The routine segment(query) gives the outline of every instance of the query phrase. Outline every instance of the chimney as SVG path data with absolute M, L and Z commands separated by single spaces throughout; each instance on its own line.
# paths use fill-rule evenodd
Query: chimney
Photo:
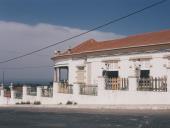
M 57 56 L 58 55 L 62 52 L 58 50 L 59 51 L 55 50 L 54 52 Z
M 70 47 L 67 51 L 70 55 L 71 52 L 71 49 Z

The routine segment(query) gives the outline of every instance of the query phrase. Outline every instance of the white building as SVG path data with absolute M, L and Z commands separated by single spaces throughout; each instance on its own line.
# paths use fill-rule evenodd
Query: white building
M 170 104 L 170 30 L 166 30 L 164 31 L 147 33 L 125 37 L 125 38 L 113 40 L 99 42 L 92 39 L 82 43 L 79 45 L 62 53 L 59 50 L 52 59 L 55 64 L 54 80 L 53 89 L 53 95 L 56 102 L 60 103 L 65 103 L 69 101 L 75 102 L 79 104 L 145 104 Z

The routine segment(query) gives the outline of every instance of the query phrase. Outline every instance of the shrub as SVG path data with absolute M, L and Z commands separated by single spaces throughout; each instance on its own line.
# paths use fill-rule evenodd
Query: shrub
M 62 105 L 62 102 L 61 102 L 57 105 Z
M 74 105 L 77 105 L 77 102 L 74 102 Z
M 27 101 L 26 104 L 30 104 L 30 101 Z
M 72 105 L 74 103 L 71 101 L 67 101 L 66 105 Z
M 42 103 L 39 101 L 34 101 L 34 105 L 40 105 Z
M 25 102 L 21 101 L 21 104 L 25 104 Z

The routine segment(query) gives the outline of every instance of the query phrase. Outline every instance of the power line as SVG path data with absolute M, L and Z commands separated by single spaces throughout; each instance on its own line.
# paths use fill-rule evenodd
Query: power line
M 10 59 L 5 60 L 0 62 L 1 64 L 4 63 L 5 63 L 15 60 L 22 58 L 26 56 L 28 56 L 41 51 L 49 48 L 54 46 L 65 42 L 81 36 L 91 32 L 99 29 L 114 23 L 129 17 L 133 15 L 137 14 L 144 11 L 145 10 L 146 10 L 161 4 L 167 1 L 168 0 L 163 0 L 156 2 L 143 8 L 130 13 L 126 15 L 110 21 L 103 24 L 99 26 L 93 28 L 87 31 L 83 32 L 79 34 L 63 40 L 50 45 L 44 47 L 37 50 L 35 50 L 31 52 L 15 57 Z
M 32 66 L 18 67 L 7 67 L 2 69 L 3 71 L 6 70 L 18 70 L 31 69 L 44 68 L 53 68 L 55 66 L 51 65 L 43 65 L 41 66 Z
M 32 66 L 18 67 L 7 67 L 2 69 L 2 71 L 9 70 L 19 70 L 30 69 L 45 68 L 54 68 L 54 65 L 43 65 L 39 66 Z M 146 52 L 142 52 L 143 54 L 147 54 L 161 52 L 167 52 L 165 51 L 169 52 L 170 50 L 170 49 L 165 49 L 167 50 L 157 50 Z M 122 55 L 130 55 L 134 54 L 134 52 L 127 54 L 112 54 L 116 57 Z M 126 60 L 131 60 L 129 58 L 123 59 L 122 58 L 120 59 L 121 61 Z M 141 54 L 141 52 L 137 52 L 137 53 L 135 51 L 135 55 L 136 54 Z M 156 58 L 164 58 L 162 57 L 153 57 Z M 100 60 L 99 62 L 101 62 Z M 139 58 L 140 60 L 140 57 Z
M 5 51 L 1 50 L 0 52 L 6 53 L 17 54 L 23 54 L 23 52 L 16 51 L 12 50 L 3 50 Z M 45 56 L 52 57 L 48 54 L 36 54 L 36 56 L 45 57 Z

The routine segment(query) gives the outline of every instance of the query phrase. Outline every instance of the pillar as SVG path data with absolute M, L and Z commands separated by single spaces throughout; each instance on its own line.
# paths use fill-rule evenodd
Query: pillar
M 54 71 L 54 76 L 53 81 L 56 82 L 57 80 L 57 68 L 55 66 Z
M 80 97 L 79 98 L 80 92 L 80 85 L 78 84 L 74 84 L 73 87 L 73 101 L 77 103 Z
M 105 82 L 104 77 L 99 77 L 98 80 L 98 89 L 97 94 L 98 96 L 102 96 L 104 94 L 105 88 Z
M 40 99 L 41 97 L 42 88 L 39 86 L 37 88 L 37 99 Z
M 170 67 L 167 67 L 167 91 L 170 92 Z
M 58 82 L 53 82 L 53 97 L 56 97 L 56 92 L 57 94 L 59 90 L 59 86 Z
M 0 89 L 1 93 L 0 91 L 1 94 L 1 97 L 4 97 L 4 89 L 2 89 L 1 91 Z
M 27 97 L 27 86 L 25 85 L 24 84 L 22 90 L 23 88 L 23 100 L 26 101 Z
M 9 91 L 11 92 L 11 99 L 15 99 L 15 91 L 13 90 Z
M 137 83 L 138 85 L 137 81 L 137 77 L 134 76 L 130 76 L 128 77 L 129 81 L 129 91 L 136 91 L 137 89 Z
M 74 84 L 73 87 L 73 94 L 75 95 L 79 95 L 80 91 L 80 85 L 78 84 Z
M 11 99 L 14 99 L 15 97 L 15 90 L 14 92 L 12 82 L 10 88 L 11 95 Z
M 139 76 L 137 75 L 139 75 L 138 70 L 139 69 L 134 68 L 132 69 L 131 70 L 128 78 L 129 82 L 129 91 L 137 91 L 137 88 L 138 84 L 137 80 Z

